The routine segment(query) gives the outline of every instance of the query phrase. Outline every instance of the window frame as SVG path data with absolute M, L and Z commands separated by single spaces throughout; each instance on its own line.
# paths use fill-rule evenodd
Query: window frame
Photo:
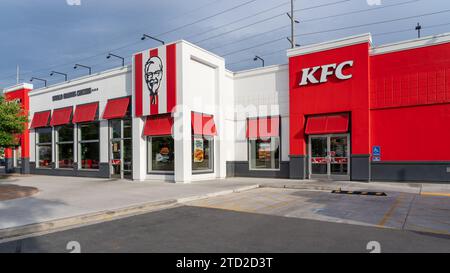
M 101 151 L 100 142 L 100 137 L 101 125 L 99 120 L 97 120 L 90 122 L 78 123 L 77 126 L 77 158 L 79 159 L 77 163 L 78 170 L 87 171 L 99 171 L 100 169 L 100 155 Z M 98 143 L 98 161 L 99 165 L 98 168 L 93 169 L 95 168 L 90 169 L 86 168 L 83 168 L 81 151 L 82 144 L 88 144 L 90 143 Z M 98 126 L 98 139 L 86 140 L 82 140 L 81 133 L 81 129 L 82 125 L 90 124 L 94 124 L 95 122 Z
M 62 169 L 66 170 L 73 169 L 73 166 L 70 168 L 60 168 L 59 163 L 59 155 L 60 145 L 63 145 L 72 144 L 72 150 L 73 148 L 72 154 L 72 158 L 73 164 L 76 162 L 76 155 L 75 142 L 76 144 L 75 137 L 75 133 L 77 129 L 77 128 L 76 124 L 72 124 L 70 123 L 68 124 L 56 126 L 54 127 L 55 157 L 55 168 L 58 169 Z M 59 129 L 63 127 L 69 125 L 73 126 L 72 127 L 72 141 L 59 141 Z
M 215 140 L 214 136 L 201 135 L 195 134 L 197 135 L 192 135 L 191 140 L 191 171 L 193 175 L 198 174 L 203 174 L 214 173 L 215 171 Z M 194 157 L 193 159 L 194 153 L 194 138 L 202 138 L 202 139 L 210 141 L 210 158 L 209 158 L 211 166 L 210 169 L 206 169 L 196 170 L 193 169 L 194 165 Z
M 36 168 L 45 169 L 51 169 L 53 168 L 52 163 L 53 165 L 53 154 L 54 150 L 53 145 L 53 127 L 42 127 L 38 128 L 35 128 L 35 146 L 36 160 L 35 165 L 36 163 Z M 41 146 L 45 146 L 50 147 L 50 165 L 47 167 L 42 167 L 40 164 L 40 154 L 39 149 Z M 51 138 L 50 142 L 40 142 L 40 131 L 45 130 L 45 129 L 50 130 L 50 138 Z
M 176 157 L 175 148 L 175 141 L 172 135 L 159 135 L 155 136 L 147 136 L 147 174 L 155 174 L 170 175 L 174 175 L 175 173 L 175 155 Z M 152 153 L 152 144 L 153 138 L 159 138 L 164 137 L 169 137 L 172 139 L 174 148 L 173 155 L 174 153 L 174 166 L 173 171 L 169 171 L 153 170 L 152 167 L 153 158 Z
M 278 168 L 253 168 L 252 165 L 252 161 L 257 159 L 256 158 L 256 153 L 255 155 L 255 159 L 253 159 L 252 154 L 252 141 L 263 140 L 263 138 L 252 138 L 247 140 L 248 146 L 247 144 L 248 154 L 248 161 L 249 171 L 280 171 L 281 169 L 282 154 L 280 153 L 282 152 L 281 145 L 282 147 L 281 140 L 281 136 L 276 136 L 274 137 L 270 137 L 270 139 L 271 143 L 274 139 L 278 139 L 278 151 L 279 149 L 278 155 L 279 153 L 278 160 Z M 256 143 L 255 145 L 255 154 L 256 152 Z
M 133 152 L 131 155 L 131 170 L 125 170 L 125 155 L 124 151 L 125 141 L 131 141 L 131 148 L 133 144 L 132 117 L 126 115 L 123 119 L 112 119 L 108 120 L 108 162 L 111 175 L 112 173 L 112 166 L 113 168 L 112 159 L 113 156 L 112 145 L 113 142 L 119 142 L 121 151 L 121 172 L 125 177 L 125 173 L 132 176 L 133 170 Z M 120 137 L 114 137 L 114 130 L 112 124 L 116 121 L 120 122 Z M 125 124 L 126 120 L 130 122 L 131 130 L 131 136 L 125 138 Z M 131 151 L 132 153 L 132 148 Z

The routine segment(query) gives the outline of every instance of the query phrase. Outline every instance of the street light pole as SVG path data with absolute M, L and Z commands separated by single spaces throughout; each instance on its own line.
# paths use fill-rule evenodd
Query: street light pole
M 145 34 L 143 34 L 141 38 L 141 40 L 145 40 L 147 38 L 151 39 L 160 43 L 163 45 L 165 45 L 165 42 L 164 41 L 149 35 Z
M 110 59 L 111 57 L 115 57 L 118 58 L 122 60 L 122 67 L 124 67 L 124 58 L 120 56 L 110 53 L 109 53 L 107 57 L 105 58 Z
M 259 59 L 262 63 L 262 67 L 266 66 L 265 65 L 265 63 L 264 59 L 256 55 L 254 58 L 254 61 L 257 61 Z
M 45 87 L 47 87 L 47 80 L 39 78 L 33 77 L 30 79 L 30 83 L 31 82 L 34 80 L 38 80 L 43 82 Z
M 91 75 L 92 69 L 91 71 L 91 67 L 79 64 L 75 64 L 74 69 L 78 69 L 76 68 L 81 67 L 88 69 L 89 71 L 89 75 Z
M 56 71 L 52 71 L 50 74 L 50 76 L 54 76 L 52 75 L 57 74 L 64 76 L 65 77 L 65 81 L 69 80 L 68 79 L 68 75 L 65 73 L 58 72 Z

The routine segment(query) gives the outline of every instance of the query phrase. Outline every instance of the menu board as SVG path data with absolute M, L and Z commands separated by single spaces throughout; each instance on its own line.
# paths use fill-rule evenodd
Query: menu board
M 258 158 L 259 160 L 263 160 L 270 159 L 271 152 L 271 148 L 270 143 L 259 143 L 258 148 Z
M 158 162 L 169 162 L 170 158 L 170 149 L 168 147 L 164 146 L 165 147 L 161 147 L 160 151 L 156 155 L 155 161 L 156 160 Z
M 199 163 L 203 162 L 204 160 L 204 143 L 202 138 L 194 138 L 194 162 Z

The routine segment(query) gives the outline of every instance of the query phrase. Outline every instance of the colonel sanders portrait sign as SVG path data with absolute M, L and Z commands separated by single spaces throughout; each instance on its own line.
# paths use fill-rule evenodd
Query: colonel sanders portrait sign
M 156 97 L 158 94 L 159 87 L 160 87 L 163 76 L 163 68 L 164 68 L 161 60 L 158 56 L 154 56 L 149 58 L 145 65 L 145 79 L 147 86 L 148 89 L 150 93 L 151 100 L 151 104 L 155 104 L 156 102 Z
M 166 113 L 170 113 L 176 104 L 176 91 L 177 87 L 176 80 L 177 69 L 176 64 L 177 48 L 177 44 L 170 44 L 138 53 L 133 56 L 133 91 L 135 99 L 135 112 L 136 116 L 146 116 Z

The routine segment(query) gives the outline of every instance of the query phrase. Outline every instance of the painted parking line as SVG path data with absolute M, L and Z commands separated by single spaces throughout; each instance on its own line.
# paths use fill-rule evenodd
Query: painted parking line
M 450 197 L 450 193 L 446 193 L 432 192 L 421 192 L 421 195 L 428 196 L 437 196 L 446 197 Z
M 383 217 L 378 224 L 378 226 L 382 227 L 386 226 L 385 225 L 391 218 L 394 213 L 395 210 L 400 204 L 403 200 L 403 194 L 400 194 L 395 200 L 391 207 L 389 209 L 384 215 Z

